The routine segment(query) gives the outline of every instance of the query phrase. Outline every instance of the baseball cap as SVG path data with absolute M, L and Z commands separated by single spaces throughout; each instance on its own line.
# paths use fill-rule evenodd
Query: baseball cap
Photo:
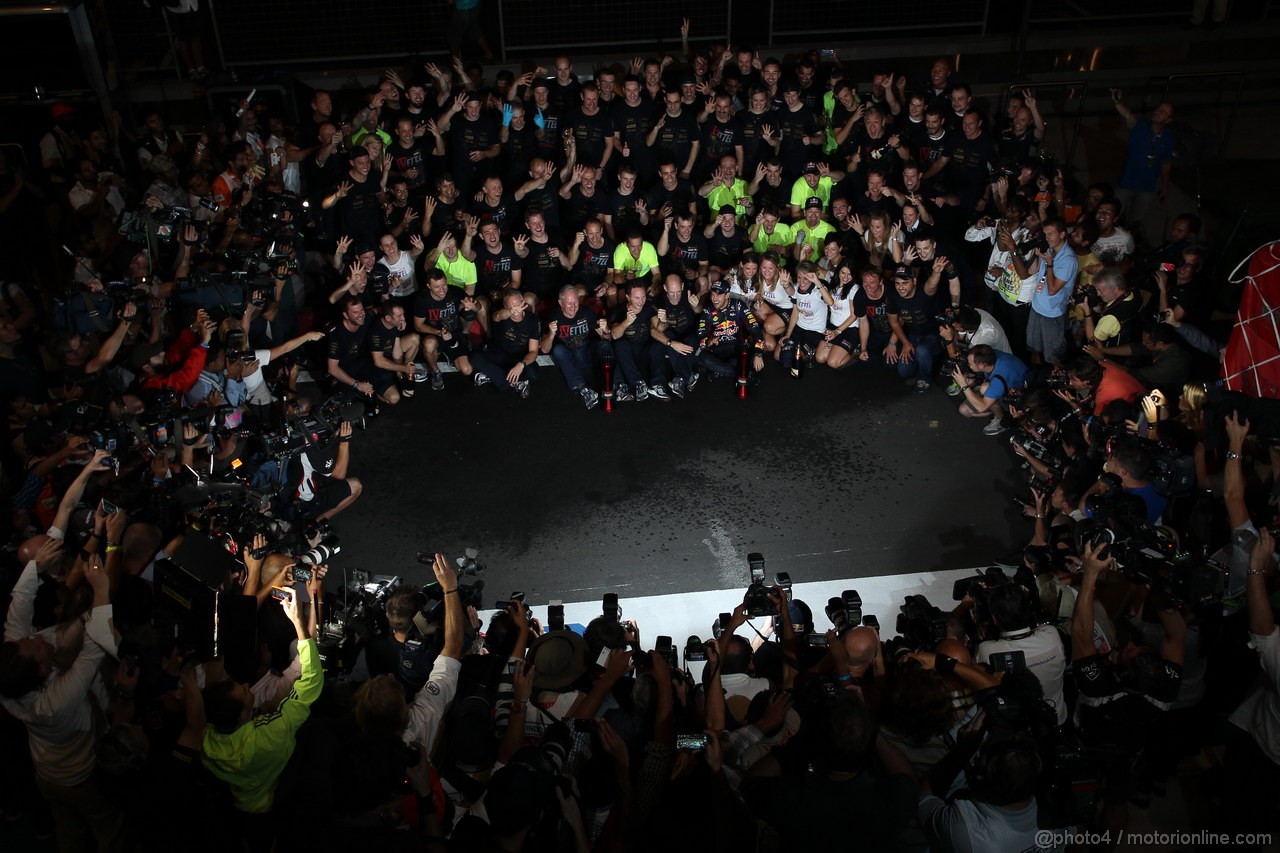
M 681 85 L 694 84 L 696 83 L 696 78 L 694 74 L 688 70 L 679 75 L 678 81 Z
M 730 283 L 722 279 L 711 284 L 710 288 L 711 292 L 723 294 L 731 293 L 731 288 Z
M 803 174 L 820 174 L 820 171 L 816 163 L 810 163 L 806 164 L 802 171 Z
M 807 199 L 804 206 L 806 210 L 814 208 L 821 210 L 824 206 L 822 200 L 818 197 L 814 196 Z
M 895 279 L 901 278 L 904 279 L 915 279 L 915 274 L 912 268 L 905 264 L 899 264 L 894 269 L 892 274 Z
M 722 215 L 729 214 L 736 215 L 737 211 L 734 205 L 728 204 L 722 204 L 718 210 L 718 215 Z
M 478 102 L 483 101 L 483 95 L 479 91 L 473 90 L 468 90 L 466 100 L 468 102 Z

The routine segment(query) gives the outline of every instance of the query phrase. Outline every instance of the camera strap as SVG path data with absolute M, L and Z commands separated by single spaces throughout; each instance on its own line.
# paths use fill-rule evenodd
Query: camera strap
M 96 328 L 101 333 L 109 333 L 111 330 L 101 318 L 98 308 L 90 298 L 87 292 L 81 291 L 79 295 L 84 305 L 86 314 Z

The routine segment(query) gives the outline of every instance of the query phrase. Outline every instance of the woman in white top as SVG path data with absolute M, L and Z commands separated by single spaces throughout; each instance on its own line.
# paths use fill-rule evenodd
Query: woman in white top
M 779 338 L 784 335 L 794 306 L 790 294 L 792 286 L 790 274 L 783 268 L 778 254 L 772 250 L 763 255 L 760 262 L 759 293 L 753 307 L 764 333 L 764 352 L 775 352 Z
M 836 267 L 829 289 L 832 300 L 828 313 L 828 328 L 824 335 L 824 339 L 818 346 L 815 358 L 818 363 L 837 369 L 845 367 L 851 362 L 859 344 L 859 338 L 857 330 L 858 320 L 853 307 L 853 300 L 859 288 L 853 267 L 849 261 L 841 261 Z
M 731 270 L 727 275 L 731 286 L 730 297 L 751 303 L 755 302 L 758 298 L 760 258 L 752 252 L 747 252 L 743 256 L 736 270 Z
M 870 265 L 888 271 L 902 260 L 903 252 L 903 243 L 900 228 L 897 224 L 890 224 L 889 216 L 880 210 L 870 214 L 866 227 L 862 227 L 856 218 L 854 226 L 855 230 L 861 229 L 863 243 L 869 255 Z
M 823 340 L 827 328 L 830 306 L 834 301 L 816 264 L 805 260 L 797 266 L 795 285 L 789 291 L 794 305 L 783 342 L 774 355 L 789 369 L 793 357 L 806 358 L 812 357 Z M 786 357 L 785 352 L 791 352 L 791 357 Z

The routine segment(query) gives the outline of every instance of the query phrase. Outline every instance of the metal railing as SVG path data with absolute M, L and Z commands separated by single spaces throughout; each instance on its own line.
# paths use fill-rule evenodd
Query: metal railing
M 907 5 L 845 0 L 770 0 L 767 44 L 772 47 L 777 41 L 816 36 L 834 36 L 855 37 L 862 33 L 902 32 L 936 30 L 970 30 L 986 36 L 990 0 L 919 0 Z

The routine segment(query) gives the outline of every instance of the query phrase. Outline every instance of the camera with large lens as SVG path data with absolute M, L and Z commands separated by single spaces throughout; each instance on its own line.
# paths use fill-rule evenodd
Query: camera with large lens
M 913 595 L 905 597 L 896 620 L 896 630 L 906 645 L 915 650 L 933 650 L 947 635 L 948 614 L 934 605 L 923 595 Z
M 765 560 L 762 554 L 755 552 L 748 554 L 748 561 L 750 576 L 750 583 L 745 593 L 743 602 L 745 606 L 747 616 L 752 618 L 765 616 L 774 612 L 774 605 L 769 596 L 770 590 L 765 584 Z
M 828 600 L 825 611 L 837 634 L 842 634 L 852 628 L 863 625 L 862 600 L 857 590 L 843 590 L 841 597 L 833 597 Z
M 1025 256 L 1034 251 L 1045 252 L 1049 252 L 1049 246 L 1047 238 L 1042 232 L 1030 236 L 1025 240 L 1016 244 L 1016 247 L 1019 253 Z

